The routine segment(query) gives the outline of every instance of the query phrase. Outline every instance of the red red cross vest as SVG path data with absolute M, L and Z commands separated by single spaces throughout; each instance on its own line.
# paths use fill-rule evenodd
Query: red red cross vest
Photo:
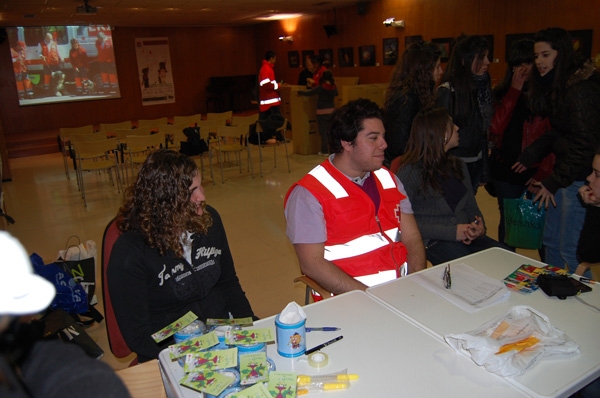
M 406 247 L 399 241 L 400 231 L 400 201 L 406 197 L 399 192 L 393 174 L 383 167 L 373 173 L 380 196 L 380 206 L 376 215 L 373 200 L 363 190 L 339 171 L 327 160 L 312 170 L 298 182 L 291 187 L 286 196 L 285 203 L 295 185 L 301 185 L 313 194 L 322 206 L 327 228 L 327 240 L 325 244 L 325 258 L 335 264 L 349 275 L 355 277 L 377 274 L 381 271 L 396 270 L 396 277 L 400 277 L 400 268 L 406 261 Z

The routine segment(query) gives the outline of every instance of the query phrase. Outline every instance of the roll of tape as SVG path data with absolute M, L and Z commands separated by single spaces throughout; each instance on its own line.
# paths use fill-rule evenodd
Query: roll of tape
M 311 353 L 308 357 L 308 361 L 309 365 L 316 368 L 320 368 L 325 366 L 327 365 L 329 360 L 327 354 L 319 352 Z

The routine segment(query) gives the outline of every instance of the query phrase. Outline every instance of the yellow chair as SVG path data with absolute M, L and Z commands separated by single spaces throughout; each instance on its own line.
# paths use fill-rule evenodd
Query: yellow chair
M 128 158 L 133 179 L 134 171 L 134 165 L 144 163 L 149 152 L 153 150 L 165 147 L 166 143 L 166 137 L 164 132 L 158 132 L 160 133 L 149 135 L 130 135 L 126 137 L 126 141 Z
M 202 120 L 202 118 L 201 114 L 193 114 L 195 115 L 185 116 L 174 116 L 173 121 L 173 125 L 181 125 L 186 124 L 187 126 L 186 127 L 194 126 L 196 123 Z
M 231 125 L 235 126 L 240 125 L 251 125 L 255 124 L 258 120 L 258 114 L 253 114 L 255 115 L 243 116 L 233 116 L 231 121 Z
M 207 113 L 206 118 L 207 121 L 218 120 L 225 120 L 225 121 L 227 125 L 231 124 L 231 122 L 233 115 L 233 111 L 225 111 L 227 112 L 213 113 Z
M 110 134 L 114 132 L 114 130 L 121 129 L 132 129 L 133 127 L 131 121 L 123 121 L 125 122 L 113 123 L 102 123 L 100 124 L 100 128 L 98 131 L 103 133 L 103 134 L 107 136 Z
M 70 175 L 68 167 L 68 157 L 74 156 L 73 154 L 69 137 L 72 135 L 90 135 L 94 133 L 94 129 L 92 125 L 85 126 L 69 128 L 59 128 L 59 138 L 61 147 L 61 151 L 63 156 L 63 161 L 66 175 L 68 179 L 70 179 Z
M 75 143 L 75 149 L 77 164 L 77 172 L 78 180 L 84 202 L 84 206 L 87 207 L 87 201 L 83 176 L 83 172 L 88 171 L 100 171 L 105 170 L 109 175 L 111 183 L 114 185 L 112 174 L 112 170 L 115 170 L 118 192 L 121 193 L 121 184 L 117 151 L 117 141 L 114 139 L 104 139 L 99 141 L 90 141 L 80 140 Z
M 241 153 L 246 152 L 249 172 L 251 172 L 252 178 L 254 178 L 250 149 L 247 142 L 248 136 L 248 126 L 219 126 L 217 130 L 215 142 L 213 145 L 218 155 L 218 161 L 221 171 L 222 183 L 224 183 L 224 171 L 225 155 L 234 154 L 236 155 L 236 161 L 239 165 L 240 175 L 242 172 Z M 212 158 L 211 160 L 211 174 L 212 172 Z M 212 154 L 211 149 L 208 154 Z
M 259 150 L 259 158 L 260 174 L 263 178 L 263 172 L 262 165 L 263 161 L 262 150 L 263 147 L 273 147 L 274 163 L 274 168 L 278 167 L 277 166 L 277 148 L 283 144 L 285 151 L 288 169 L 288 172 L 291 173 L 291 169 L 290 165 L 289 154 L 287 144 L 288 139 L 286 138 L 287 126 L 287 119 L 284 119 L 284 122 L 282 126 L 275 131 L 278 132 L 282 135 L 283 139 L 280 141 L 274 140 L 274 142 L 266 142 L 262 144 L 257 145 Z M 264 134 L 261 124 L 260 119 L 256 124 L 256 132 L 258 135 L 258 142 L 261 143 L 261 134 Z
M 312 296 L 312 291 L 316 292 L 324 299 L 332 297 L 331 293 L 309 277 L 305 275 L 300 276 L 295 278 L 293 282 L 300 282 L 306 284 L 305 299 L 305 305 L 309 304 Z
M 138 129 L 144 127 L 149 127 L 151 131 L 160 131 L 168 124 L 168 120 L 167 116 L 162 118 L 152 119 L 144 119 L 138 120 Z

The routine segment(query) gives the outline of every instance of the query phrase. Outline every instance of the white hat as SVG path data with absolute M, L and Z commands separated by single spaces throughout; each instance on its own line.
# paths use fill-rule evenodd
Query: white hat
M 10 314 L 15 315 L 23 315 L 39 312 L 47 308 L 52 301 L 56 293 L 53 285 L 42 277 L 35 274 L 29 257 L 20 242 L 5 231 L 0 231 L 0 315 Z

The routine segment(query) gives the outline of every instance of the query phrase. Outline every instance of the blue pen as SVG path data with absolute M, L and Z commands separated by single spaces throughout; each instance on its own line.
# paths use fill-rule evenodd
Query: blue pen
M 336 331 L 340 330 L 340 328 L 334 327 L 306 327 L 305 330 L 306 332 L 319 331 Z

